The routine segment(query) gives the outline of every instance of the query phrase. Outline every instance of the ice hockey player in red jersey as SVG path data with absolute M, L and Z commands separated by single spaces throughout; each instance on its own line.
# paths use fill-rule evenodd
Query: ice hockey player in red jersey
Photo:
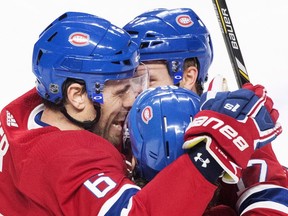
M 202 93 L 201 86 L 205 80 L 203 77 L 207 77 L 208 69 L 212 61 L 213 54 L 212 43 L 209 32 L 202 21 L 192 9 L 188 8 L 179 8 L 171 9 L 159 8 L 142 13 L 137 16 L 125 25 L 123 28 L 131 34 L 132 38 L 140 47 L 140 59 L 149 68 L 150 78 L 150 86 L 155 87 L 161 85 L 170 85 L 174 80 L 174 84 L 179 85 L 200 94 Z M 155 126 L 147 125 L 143 123 L 143 129 L 141 126 L 141 119 L 134 122 L 134 118 L 132 132 L 137 135 L 137 124 L 142 142 L 138 143 L 136 150 L 138 159 L 142 165 L 142 172 L 140 168 L 140 174 L 147 173 L 146 180 L 155 175 L 152 168 L 159 170 L 163 167 L 163 161 L 170 162 L 174 158 L 179 155 L 179 150 L 174 152 L 169 148 L 169 158 L 165 159 L 165 155 L 162 148 L 157 148 L 151 144 L 155 145 L 161 143 L 168 142 L 171 146 L 176 140 L 172 137 L 176 136 L 179 140 L 182 134 L 174 132 L 174 136 L 168 136 L 169 131 L 163 132 L 163 136 L 158 132 L 154 130 Z M 227 184 L 219 180 L 222 184 L 220 198 L 225 197 L 219 202 L 214 203 L 214 207 L 206 211 L 206 215 L 219 215 L 228 214 L 227 211 L 231 212 L 230 206 L 235 210 L 235 203 L 238 197 L 237 195 L 238 189 L 235 184 Z M 163 107 L 162 118 L 169 119 L 169 115 L 172 120 L 177 113 L 169 112 L 175 106 L 170 101 L 171 107 L 165 109 L 165 100 L 157 99 L 163 101 L 159 106 L 155 105 L 155 109 Z M 266 153 L 262 150 L 255 153 L 259 157 L 259 152 L 265 153 L 262 157 L 269 157 L 269 161 L 273 161 L 280 170 L 282 166 L 278 164 L 276 157 L 272 159 L 274 155 L 271 144 L 268 144 Z M 257 202 L 261 205 L 254 205 L 254 213 L 262 214 L 261 198 L 258 200 L 254 196 L 250 196 L 254 201 L 250 203 Z M 274 208 L 280 204 L 273 205 L 273 195 L 266 199 L 270 200 L 270 204 L 266 206 L 267 214 L 273 214 L 267 210 L 269 207 Z M 214 84 L 220 79 L 214 79 L 210 84 L 216 85 L 217 91 L 222 91 L 226 89 L 226 86 Z M 161 167 L 149 153 L 151 151 L 157 151 L 157 161 L 161 162 Z M 147 101 L 145 105 L 153 107 L 152 101 L 154 97 L 151 92 L 151 101 Z M 283 176 L 283 172 L 273 172 L 274 168 L 271 168 L 269 172 L 275 173 L 279 173 L 280 181 Z M 142 101 L 138 101 L 137 110 L 145 103 Z M 146 149 L 141 155 L 138 148 Z M 245 179 L 251 177 L 256 175 L 245 175 Z M 166 123 L 164 128 L 169 128 L 170 124 Z M 276 181 L 275 185 L 283 185 Z M 282 210 L 286 201 L 282 202 Z M 173 146 L 174 150 L 181 147 Z M 222 203 L 228 204 L 226 206 L 220 205 Z M 148 144 L 143 140 L 149 140 Z M 253 180 L 257 183 L 257 177 Z M 153 120 L 158 118 L 154 115 Z M 151 131 L 150 127 L 153 128 L 153 134 Z M 150 168 L 144 169 L 145 165 Z M 161 160 L 160 154 L 164 157 Z M 199 74 L 197 78 L 197 70 Z M 166 96 L 158 96 L 160 98 Z M 242 189 L 246 187 L 242 185 Z M 249 210 L 246 214 L 250 214 Z M 264 180 L 262 179 L 262 185 Z
M 232 100 L 241 104 L 230 111 L 225 109 L 214 110 L 207 106 L 207 110 L 199 112 L 195 122 L 186 133 L 186 141 L 184 146 L 190 150 L 164 169 L 141 190 L 127 176 L 126 164 L 118 149 L 122 141 L 122 129 L 124 120 L 136 97 L 144 89 L 147 82 L 146 73 L 140 76 L 135 73 L 139 60 L 137 45 L 132 42 L 130 36 L 124 31 L 106 20 L 90 14 L 74 12 L 68 12 L 53 21 L 41 34 L 34 46 L 32 63 L 36 81 L 36 87 L 25 93 L 3 108 L 1 115 L 0 135 L 1 140 L 0 157 L 0 214 L 5 215 L 161 215 L 201 215 L 217 187 L 214 182 L 224 170 L 236 180 L 240 177 L 240 171 L 246 166 L 248 159 L 255 148 L 254 142 L 262 138 L 263 130 L 272 140 L 279 132 L 276 123 L 278 117 L 265 94 L 257 85 L 249 90 L 242 88 L 243 98 Z M 221 131 L 227 128 L 237 130 L 238 134 L 231 141 Z M 232 112 L 242 110 L 246 121 L 245 126 Z M 216 131 L 208 122 L 213 119 L 223 123 Z M 207 157 L 212 162 L 203 170 L 203 161 Z M 265 115 L 265 119 L 256 116 L 251 114 L 257 113 L 261 116 Z M 239 139 L 244 142 L 232 142 Z M 267 128 L 261 127 L 267 123 Z M 202 155 L 197 155 L 201 149 Z M 201 123 L 200 119 L 207 119 Z M 192 159 L 198 156 L 199 160 Z
M 277 215 L 287 215 L 288 211 L 288 181 L 287 168 L 280 164 L 273 150 L 273 145 L 269 143 L 263 146 L 263 142 L 261 147 L 256 149 L 249 160 L 247 166 L 247 168 L 242 171 L 242 176 L 238 183 L 233 182 L 229 176 L 225 175 L 217 181 L 220 186 L 212 203 L 213 207 L 208 209 L 205 215 L 217 215 L 218 210 L 222 214 L 228 210 L 228 206 L 235 211 L 239 215 L 245 216 L 258 215 L 276 216 Z M 227 93 L 219 93 L 214 98 L 221 97 L 221 94 L 228 94 Z M 269 106 L 273 106 L 271 101 Z M 211 106 L 217 106 L 216 104 Z M 268 140 L 263 137 L 267 141 Z
M 153 89 L 149 89 L 140 94 L 133 105 L 128 115 L 127 124 L 131 142 L 132 151 L 136 162 L 134 174 L 135 181 L 142 187 L 149 182 L 164 168 L 170 164 L 183 153 L 182 144 L 184 139 L 184 135 L 183 131 L 195 115 L 195 108 L 191 106 L 187 108 L 187 104 L 191 104 L 191 99 L 183 99 L 192 92 L 182 90 L 172 86 L 163 86 Z M 256 121 L 267 116 L 260 107 L 256 108 L 261 99 L 256 103 L 255 98 L 251 97 L 250 93 L 242 90 L 232 92 L 227 92 L 219 93 L 215 95 L 214 92 L 206 92 L 202 97 L 202 109 L 217 110 L 224 113 L 231 111 L 233 115 L 248 126 L 250 124 L 245 113 L 248 112 L 250 116 L 255 116 Z M 275 179 L 274 187 L 278 189 L 277 193 L 271 191 L 265 198 L 269 200 L 269 204 L 264 211 L 269 212 L 272 216 L 275 211 L 275 204 L 280 197 L 278 205 L 282 204 L 282 214 L 285 206 L 286 198 L 288 191 L 285 187 L 287 183 L 287 176 L 283 174 L 283 169 L 278 167 L 277 174 L 271 174 L 271 178 Z M 198 148 L 193 158 L 194 162 L 200 161 L 205 176 L 211 180 L 218 166 L 213 167 L 213 159 L 206 155 L 207 151 L 221 164 L 221 156 L 228 157 L 225 152 L 219 151 L 209 147 L 214 144 L 208 140 L 205 149 Z M 204 216 L 215 215 L 236 215 L 236 210 L 243 211 L 239 207 L 235 208 L 234 205 L 230 205 L 226 202 L 220 203 L 212 202 L 208 204 Z M 261 138 L 254 142 L 256 150 L 253 156 L 260 156 L 259 152 L 263 152 L 273 159 L 273 154 L 269 151 L 270 145 L 259 148 L 274 138 L 276 131 L 266 131 Z M 195 126 L 197 125 L 206 126 L 208 131 L 208 123 L 210 122 L 205 120 L 206 116 L 202 116 L 203 110 L 192 123 L 192 128 L 187 131 L 190 135 L 196 133 Z M 237 136 L 234 131 L 224 127 L 221 121 L 217 123 L 212 127 L 217 135 L 217 128 L 226 134 L 227 138 Z M 245 201 L 249 209 L 254 207 L 253 211 L 247 211 L 245 215 L 259 214 L 263 212 L 261 205 L 255 205 L 251 202 Z M 260 85 L 253 87 L 250 83 L 244 87 L 256 92 L 265 98 L 265 89 Z M 245 175 L 239 183 L 244 180 L 253 181 L 257 184 L 257 176 L 260 172 L 252 171 L 252 174 L 257 173 L 257 175 Z M 255 203 L 260 201 L 264 197 L 257 194 L 249 196 Z M 238 174 L 228 174 L 229 177 L 234 176 L 230 181 L 235 189 Z M 244 143 L 241 136 L 234 139 L 235 145 L 242 146 Z M 236 171 L 238 166 L 230 162 L 226 164 L 234 165 L 235 169 L 227 167 L 223 168 L 227 165 L 223 164 L 221 168 Z M 229 195 L 226 199 L 236 198 L 230 195 L 236 195 L 231 191 L 227 191 Z M 264 124 L 259 126 L 264 128 L 270 124 L 269 121 Z M 277 118 L 278 113 L 273 110 L 273 116 Z M 184 145 L 190 144 L 189 135 L 188 139 Z M 258 110 L 256 115 L 251 109 Z M 268 99 L 267 104 L 271 105 L 271 100 Z M 217 175 L 213 182 L 217 184 Z M 250 165 L 244 172 L 245 173 L 250 169 Z M 251 131 L 253 137 L 256 131 Z M 220 155 L 220 159 L 214 152 L 214 151 Z M 279 190 L 280 182 L 283 187 Z M 227 178 L 227 172 L 223 177 Z M 215 169 L 210 171 L 211 166 Z M 230 110 L 234 106 L 235 110 Z M 239 126 L 239 129 L 245 125 Z M 224 138 L 221 142 L 225 142 Z M 229 151 L 233 151 L 232 147 Z M 269 206 L 273 211 L 269 210 Z

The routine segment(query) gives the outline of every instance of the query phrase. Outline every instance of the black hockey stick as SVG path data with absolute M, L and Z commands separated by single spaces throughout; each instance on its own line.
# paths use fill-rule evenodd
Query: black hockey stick
M 225 0 L 212 0 L 213 2 L 214 7 L 218 20 L 222 33 L 229 56 L 237 82 L 239 88 L 241 88 L 244 83 L 250 82 L 250 81 L 242 55 L 236 35 L 228 9 L 227 5 Z

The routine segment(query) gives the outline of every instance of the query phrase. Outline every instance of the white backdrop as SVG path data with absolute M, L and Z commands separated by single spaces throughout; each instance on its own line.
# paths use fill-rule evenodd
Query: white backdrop
M 58 16 L 67 11 L 78 11 L 92 13 L 107 19 L 121 27 L 133 18 L 144 11 L 159 7 L 169 8 L 186 7 L 192 8 L 201 18 L 211 32 L 214 49 L 214 60 L 210 72 L 210 79 L 217 74 L 223 74 L 228 80 L 229 88 L 233 90 L 237 88 L 233 73 L 213 7 L 212 0 L 155 0 L 137 1 L 125 0 L 111 1 L 83 0 L 79 1 L 73 0 L 58 0 L 40 1 L 28 0 L 24 1 L 8 0 L 0 6 L 0 20 L 1 26 L 0 41 L 1 65 L 0 88 L 0 110 L 10 101 L 34 86 L 34 79 L 31 69 L 31 59 L 33 46 L 40 32 Z M 275 148 L 281 162 L 288 166 L 287 132 L 288 128 L 288 104 L 287 100 L 288 84 L 284 77 L 287 72 L 288 29 L 287 21 L 288 1 L 284 0 L 269 1 L 265 0 L 243 0 L 239 1 L 227 0 L 227 3 L 238 40 L 251 81 L 255 84 L 259 83 L 265 86 L 280 112 L 280 120 L 285 131 L 274 142 Z

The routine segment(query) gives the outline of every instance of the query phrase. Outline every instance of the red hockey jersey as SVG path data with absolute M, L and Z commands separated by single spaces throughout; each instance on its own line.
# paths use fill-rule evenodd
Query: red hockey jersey
M 238 184 L 240 190 L 238 193 L 240 196 L 237 202 L 236 207 L 240 215 L 246 216 L 251 215 L 265 215 L 269 216 L 276 215 L 288 215 L 288 181 L 287 168 L 282 166 L 277 159 L 276 155 L 274 153 L 272 144 L 268 144 L 268 145 L 256 150 L 252 156 L 248 163 L 248 167 L 244 170 L 243 174 L 242 179 Z
M 288 215 L 288 180 L 287 169 L 280 164 L 274 152 L 271 144 L 267 144 L 267 145 L 255 151 L 248 163 L 248 167 L 242 172 L 242 177 L 237 185 L 227 184 L 220 182 L 220 188 L 216 201 L 218 198 L 218 204 L 223 204 L 235 209 L 235 212 L 242 216 L 261 215 L 274 216 Z
M 73 131 L 62 131 L 57 128 L 48 125 L 44 127 L 37 119 L 41 113 L 42 107 L 40 98 L 34 89 L 12 102 L 1 111 L 0 140 L 0 213 L 5 216 L 31 215 L 67 215 L 72 216 L 87 215 L 166 215 L 202 215 L 215 190 L 216 186 L 206 181 L 194 166 L 187 155 L 183 155 L 161 172 L 141 190 L 131 181 L 126 176 L 126 166 L 123 157 L 114 146 L 104 139 L 88 131 L 83 130 Z

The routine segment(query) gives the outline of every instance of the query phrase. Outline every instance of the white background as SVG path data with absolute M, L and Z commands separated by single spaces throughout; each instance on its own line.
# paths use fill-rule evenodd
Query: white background
M 179 1 L 171 0 L 118 0 L 114 1 L 96 0 L 56 0 L 42 1 L 28 0 L 24 1 L 8 0 L 0 6 L 0 21 L 1 25 L 0 42 L 1 69 L 0 84 L 0 110 L 9 102 L 34 86 L 34 79 L 31 69 L 31 59 L 33 46 L 40 32 L 58 16 L 67 11 L 75 11 L 91 13 L 107 19 L 120 27 L 124 26 L 130 20 L 144 11 L 159 7 L 169 8 L 186 7 L 192 8 L 200 17 L 210 31 L 214 48 L 214 60 L 210 72 L 210 79 L 217 74 L 223 74 L 228 80 L 230 90 L 237 88 L 229 58 L 227 54 L 213 6 L 212 0 L 183 0 Z M 227 0 L 227 3 L 246 66 L 252 83 L 260 83 L 266 87 L 270 96 L 274 99 L 275 105 L 280 112 L 280 120 L 285 131 L 274 142 L 275 150 L 282 164 L 288 166 L 287 132 L 288 128 L 288 103 L 287 99 L 288 85 L 287 77 L 288 59 L 287 51 L 288 47 L 288 27 L 287 22 L 288 0 L 268 0 Z

